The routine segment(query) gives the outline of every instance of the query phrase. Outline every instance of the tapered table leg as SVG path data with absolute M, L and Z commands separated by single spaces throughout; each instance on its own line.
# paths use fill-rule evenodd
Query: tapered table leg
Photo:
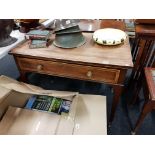
M 124 87 L 122 86 L 124 85 L 113 85 L 113 89 L 114 93 L 112 106 L 111 111 L 109 122 L 109 126 L 111 124 L 114 118 L 114 117 L 116 110 L 117 106 L 118 106 L 121 95 Z
M 152 111 L 153 108 L 155 103 L 154 103 L 151 101 L 146 101 L 142 109 L 142 112 L 141 112 L 139 117 L 137 121 L 134 129 L 132 133 L 132 134 L 136 134 L 136 133 L 138 129 L 142 123 L 147 114 Z
M 20 71 L 20 76 L 19 80 L 23 82 L 27 82 L 26 73 L 25 71 Z

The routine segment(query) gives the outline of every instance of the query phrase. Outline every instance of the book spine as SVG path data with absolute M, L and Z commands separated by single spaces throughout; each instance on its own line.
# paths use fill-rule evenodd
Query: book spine
M 28 101 L 25 108 L 30 109 L 32 109 L 34 105 L 36 98 L 36 96 L 32 96 Z
M 35 35 L 31 36 L 29 35 L 25 35 L 25 39 L 30 40 L 36 39 L 39 40 L 47 40 L 48 38 L 49 37 Z
M 30 48 L 32 49 L 37 48 L 42 48 L 47 47 L 46 44 L 38 44 L 34 45 L 30 44 L 29 47 Z

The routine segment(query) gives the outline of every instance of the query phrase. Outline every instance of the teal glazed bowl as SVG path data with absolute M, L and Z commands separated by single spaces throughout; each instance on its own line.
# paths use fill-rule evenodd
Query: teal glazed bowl
M 77 33 L 61 34 L 56 34 L 55 40 L 54 40 L 53 44 L 58 47 L 63 48 L 76 48 L 81 46 L 86 42 L 85 38 L 82 34 L 82 32 L 77 32 Z

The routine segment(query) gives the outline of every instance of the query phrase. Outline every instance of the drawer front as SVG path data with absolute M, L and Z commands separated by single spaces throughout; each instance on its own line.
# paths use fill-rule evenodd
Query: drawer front
M 65 77 L 69 77 L 78 79 L 87 80 L 93 81 L 110 83 L 114 84 L 118 82 L 120 71 L 121 70 L 98 67 L 87 66 L 75 64 L 70 64 L 59 62 L 55 62 L 43 60 L 39 60 L 26 58 L 22 58 L 18 57 L 16 60 L 21 70 L 42 73 L 51 75 L 55 75 Z

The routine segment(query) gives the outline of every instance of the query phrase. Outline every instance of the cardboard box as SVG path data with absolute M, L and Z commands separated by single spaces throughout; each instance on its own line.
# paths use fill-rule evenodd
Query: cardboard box
M 57 91 L 51 90 L 45 90 L 39 87 L 20 82 L 4 76 L 0 76 L 0 130 L 0 134 L 31 134 L 40 134 L 44 135 L 47 134 L 51 135 L 56 134 L 60 135 L 85 134 L 107 134 L 106 111 L 106 97 L 98 95 L 89 95 L 79 94 L 76 92 Z M 24 108 L 27 101 L 33 94 L 53 96 L 71 100 L 72 104 L 70 109 L 69 114 L 64 114 L 60 115 L 54 114 L 49 114 L 49 113 L 25 109 Z

